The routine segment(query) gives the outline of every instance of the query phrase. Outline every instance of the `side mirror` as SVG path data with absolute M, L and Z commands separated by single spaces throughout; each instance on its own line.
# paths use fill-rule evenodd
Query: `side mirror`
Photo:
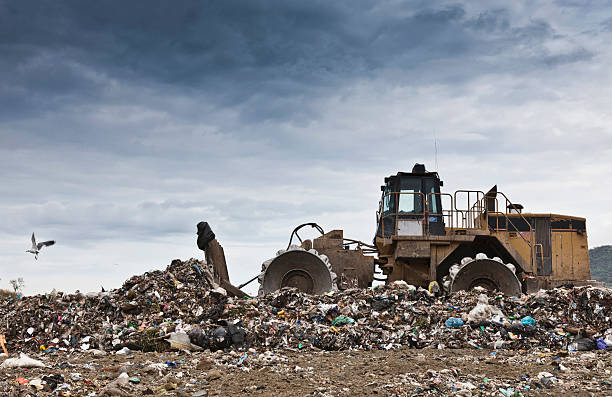
M 443 182 L 444 181 L 440 180 L 440 187 L 443 187 Z

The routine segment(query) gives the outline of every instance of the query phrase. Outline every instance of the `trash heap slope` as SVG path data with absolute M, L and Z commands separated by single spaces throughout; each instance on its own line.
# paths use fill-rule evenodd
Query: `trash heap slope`
M 200 261 L 192 259 L 186 261 L 174 260 L 165 271 L 154 271 L 130 278 L 116 291 L 88 294 L 72 294 L 54 293 L 1 301 L 0 332 L 6 334 L 8 348 L 13 351 L 99 350 L 114 351 L 136 350 L 163 351 L 172 348 L 217 350 L 222 349 L 244 350 L 252 347 L 265 350 L 284 348 L 299 350 L 393 349 L 401 347 L 529 349 L 536 348 L 588 350 L 612 345 L 611 315 L 612 311 L 612 295 L 610 289 L 585 287 L 556 289 L 514 298 L 479 289 L 468 292 L 461 291 L 449 297 L 437 297 L 424 290 L 400 283 L 393 286 L 350 290 L 315 296 L 287 289 L 256 298 L 234 298 L 226 296 L 214 282 L 206 266 Z

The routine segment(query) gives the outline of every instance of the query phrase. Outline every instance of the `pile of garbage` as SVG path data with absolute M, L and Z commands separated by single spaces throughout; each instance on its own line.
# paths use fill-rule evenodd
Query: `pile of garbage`
M 431 347 L 440 348 L 532 349 L 537 347 L 560 350 L 580 351 L 612 348 L 612 328 L 610 321 L 612 310 L 612 290 L 587 287 L 542 291 L 519 298 L 508 297 L 478 288 L 469 292 L 461 291 L 449 297 L 437 297 L 426 290 L 397 282 L 394 286 L 347 291 L 320 296 L 309 296 L 293 290 L 283 290 L 256 300 L 242 302 L 239 306 L 244 312 L 236 317 L 241 319 L 249 331 L 251 342 L 258 346 L 331 350 L 360 349 L 391 349 L 406 346 L 417 348 Z
M 120 350 L 126 348 L 157 350 L 170 346 L 161 336 L 166 335 L 183 323 L 196 323 L 208 319 L 216 321 L 224 311 L 227 297 L 220 293 L 216 293 L 211 270 L 201 261 L 192 259 L 185 261 L 175 260 L 163 271 L 156 270 L 132 277 L 124 282 L 122 287 L 113 291 L 67 294 L 55 291 L 43 295 L 27 296 L 20 299 L 8 298 L 0 303 L 0 334 L 5 334 L 7 346 L 19 351 L 30 349 L 48 351 L 82 349 Z
M 610 289 L 589 287 L 559 288 L 520 297 L 509 297 L 479 288 L 445 297 L 401 282 L 367 289 L 352 289 L 314 296 L 291 289 L 285 289 L 260 297 L 231 297 L 215 284 L 210 269 L 200 261 L 192 259 L 186 261 L 174 260 L 165 271 L 154 271 L 130 278 L 118 290 L 86 294 L 65 294 L 57 292 L 18 299 L 10 298 L 0 303 L 0 334 L 6 334 L 7 346 L 13 351 L 80 351 L 95 350 L 110 352 L 185 350 L 271 350 L 278 349 L 309 350 L 394 349 L 404 346 L 418 348 L 534 349 L 580 351 L 612 348 L 612 293 Z

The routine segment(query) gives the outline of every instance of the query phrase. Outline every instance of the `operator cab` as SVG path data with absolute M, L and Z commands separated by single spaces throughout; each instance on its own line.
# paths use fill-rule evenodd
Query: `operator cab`
M 385 178 L 385 185 L 381 186 L 382 195 L 377 214 L 377 226 L 376 237 L 406 236 L 445 235 L 445 228 L 441 203 L 440 188 L 443 184 L 436 172 L 428 172 L 423 164 L 415 164 L 411 173 L 400 172 L 396 175 Z

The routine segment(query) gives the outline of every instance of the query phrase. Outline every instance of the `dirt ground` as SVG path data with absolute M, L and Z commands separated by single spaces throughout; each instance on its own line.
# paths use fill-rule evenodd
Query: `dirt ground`
M 499 396 L 582 395 L 612 396 L 612 365 L 610 352 L 587 352 L 568 355 L 534 351 L 524 352 L 469 350 L 400 349 L 387 351 L 308 352 L 304 351 L 248 352 L 205 352 L 131 353 L 127 355 L 110 355 L 96 356 L 89 352 L 69 353 L 59 352 L 31 357 L 43 361 L 48 367 L 27 369 L 21 368 L 0 369 L 0 396 L 33 396 L 56 395 L 64 396 L 139 395 L 196 396 L 210 395 L 227 396 L 242 395 L 265 396 L 330 396 L 495 395 Z M 56 385 L 43 384 L 40 390 L 29 383 L 50 375 L 61 375 L 64 379 Z

